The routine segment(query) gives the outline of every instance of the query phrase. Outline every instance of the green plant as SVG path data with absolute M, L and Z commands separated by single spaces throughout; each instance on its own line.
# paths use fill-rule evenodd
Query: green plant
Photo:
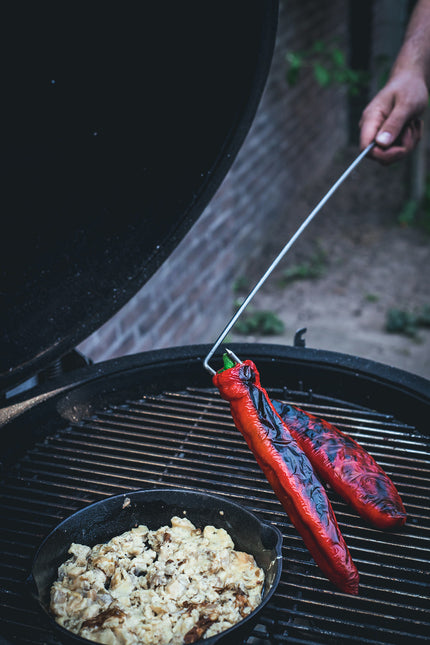
M 411 337 L 416 337 L 418 328 L 417 325 L 416 316 L 410 312 L 403 310 L 393 308 L 387 312 L 386 323 L 385 327 L 387 332 L 401 334 Z
M 424 305 L 418 315 L 418 322 L 419 326 L 424 327 L 430 327 L 430 305 Z
M 241 319 L 237 321 L 234 330 L 237 334 L 244 335 L 278 335 L 283 333 L 284 329 L 284 324 L 275 313 L 265 310 L 255 310 L 255 311 L 243 314 Z
M 430 327 L 430 305 L 425 305 L 421 310 L 414 312 L 393 308 L 387 311 L 385 330 L 391 333 L 403 334 L 412 338 L 416 338 L 419 327 Z
M 416 227 L 430 235 L 430 175 L 428 175 L 426 181 L 425 192 L 422 200 L 411 199 L 405 202 L 397 218 L 399 224 L 404 227 Z
M 346 86 L 351 95 L 358 95 L 368 81 L 369 75 L 362 70 L 355 70 L 350 67 L 347 62 L 345 53 L 339 45 L 337 39 L 333 39 L 329 41 L 318 40 L 307 50 L 300 51 L 296 52 L 290 51 L 286 54 L 287 67 L 286 78 L 289 85 L 293 86 L 297 84 L 302 69 L 311 69 L 316 80 L 321 87 L 328 87 L 335 84 Z
M 423 200 L 422 209 L 421 225 L 424 230 L 430 235 L 430 173 L 427 177 L 425 191 Z
M 419 207 L 419 204 L 417 200 L 412 199 L 405 202 L 397 218 L 398 222 L 401 226 L 408 227 L 412 226 L 416 224 L 416 220 Z
M 248 280 L 247 278 L 243 276 L 239 276 L 235 281 L 232 288 L 234 294 L 246 293 L 250 291 Z
M 378 301 L 379 300 L 379 296 L 375 294 L 371 293 L 367 293 L 365 296 L 365 300 L 370 303 L 374 303 Z
M 310 259 L 289 267 L 283 271 L 279 280 L 279 286 L 283 287 L 296 280 L 313 279 L 319 278 L 324 272 L 327 264 L 326 253 L 320 247 L 310 258 Z

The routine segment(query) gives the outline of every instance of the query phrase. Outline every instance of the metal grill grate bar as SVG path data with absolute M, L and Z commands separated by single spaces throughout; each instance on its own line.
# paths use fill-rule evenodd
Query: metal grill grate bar
M 360 597 L 354 598 L 337 592 L 314 565 L 301 539 L 289 521 L 241 436 L 234 427 L 227 405 L 214 390 L 193 389 L 185 392 L 170 392 L 117 406 L 63 430 L 30 448 L 16 467 L 5 475 L 0 511 L 6 520 L 2 538 L 3 556 L 0 565 L 0 593 L 5 596 L 3 617 L 11 629 L 22 635 L 20 642 L 38 644 L 49 642 L 35 612 L 27 611 L 20 589 L 26 576 L 33 552 L 44 535 L 64 517 L 90 502 L 133 489 L 157 486 L 194 488 L 227 497 L 247 506 L 264 520 L 276 524 L 284 534 L 284 573 L 277 593 L 263 615 L 254 635 L 260 635 L 265 643 L 365 643 L 377 645 L 406 641 L 421 643 L 430 631 L 428 604 L 430 517 L 428 493 L 430 476 L 430 455 L 428 439 L 389 416 L 351 406 L 317 402 L 290 402 L 330 421 L 359 441 L 391 475 L 399 488 L 410 516 L 407 526 L 400 532 L 386 533 L 370 528 L 337 497 L 329 493 L 339 523 L 361 575 Z

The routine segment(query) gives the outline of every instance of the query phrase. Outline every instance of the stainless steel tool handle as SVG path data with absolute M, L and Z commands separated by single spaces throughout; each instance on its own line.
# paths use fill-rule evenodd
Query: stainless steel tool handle
M 254 296 L 301 234 L 319 211 L 348 176 L 375 145 L 373 142 L 363 150 L 350 165 L 333 185 L 308 216 L 289 240 L 245 299 L 242 304 L 230 320 L 219 336 L 204 360 L 203 365 L 211 374 L 215 374 L 215 370 L 212 369 L 208 363 L 211 358 L 229 332 Z

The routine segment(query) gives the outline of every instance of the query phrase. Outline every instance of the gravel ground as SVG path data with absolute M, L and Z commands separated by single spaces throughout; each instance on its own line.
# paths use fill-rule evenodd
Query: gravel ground
M 305 346 L 359 356 L 394 366 L 430 379 L 430 328 L 419 327 L 415 336 L 386 332 L 387 313 L 392 309 L 415 313 L 430 305 L 430 237 L 417 228 L 399 226 L 398 217 L 404 204 L 407 163 L 384 167 L 365 159 L 324 207 L 280 264 L 249 306 L 247 314 L 257 310 L 274 311 L 286 327 L 282 334 L 268 336 L 231 334 L 231 339 L 255 342 L 270 342 L 292 345 L 296 329 L 307 327 Z M 263 244 L 261 254 L 246 272 L 248 288 L 252 287 L 294 231 L 356 155 L 356 148 L 350 148 L 338 155 L 325 173 L 302 190 L 278 227 L 272 230 Z M 283 274 L 296 272 L 301 268 L 307 276 L 312 271 L 316 276 L 285 282 Z

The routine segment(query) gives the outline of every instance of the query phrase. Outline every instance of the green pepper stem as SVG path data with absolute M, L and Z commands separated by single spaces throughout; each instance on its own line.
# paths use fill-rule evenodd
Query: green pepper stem
M 223 357 L 223 363 L 224 367 L 217 372 L 220 373 L 226 370 L 230 369 L 236 365 L 236 362 L 232 360 L 228 354 L 224 352 Z

